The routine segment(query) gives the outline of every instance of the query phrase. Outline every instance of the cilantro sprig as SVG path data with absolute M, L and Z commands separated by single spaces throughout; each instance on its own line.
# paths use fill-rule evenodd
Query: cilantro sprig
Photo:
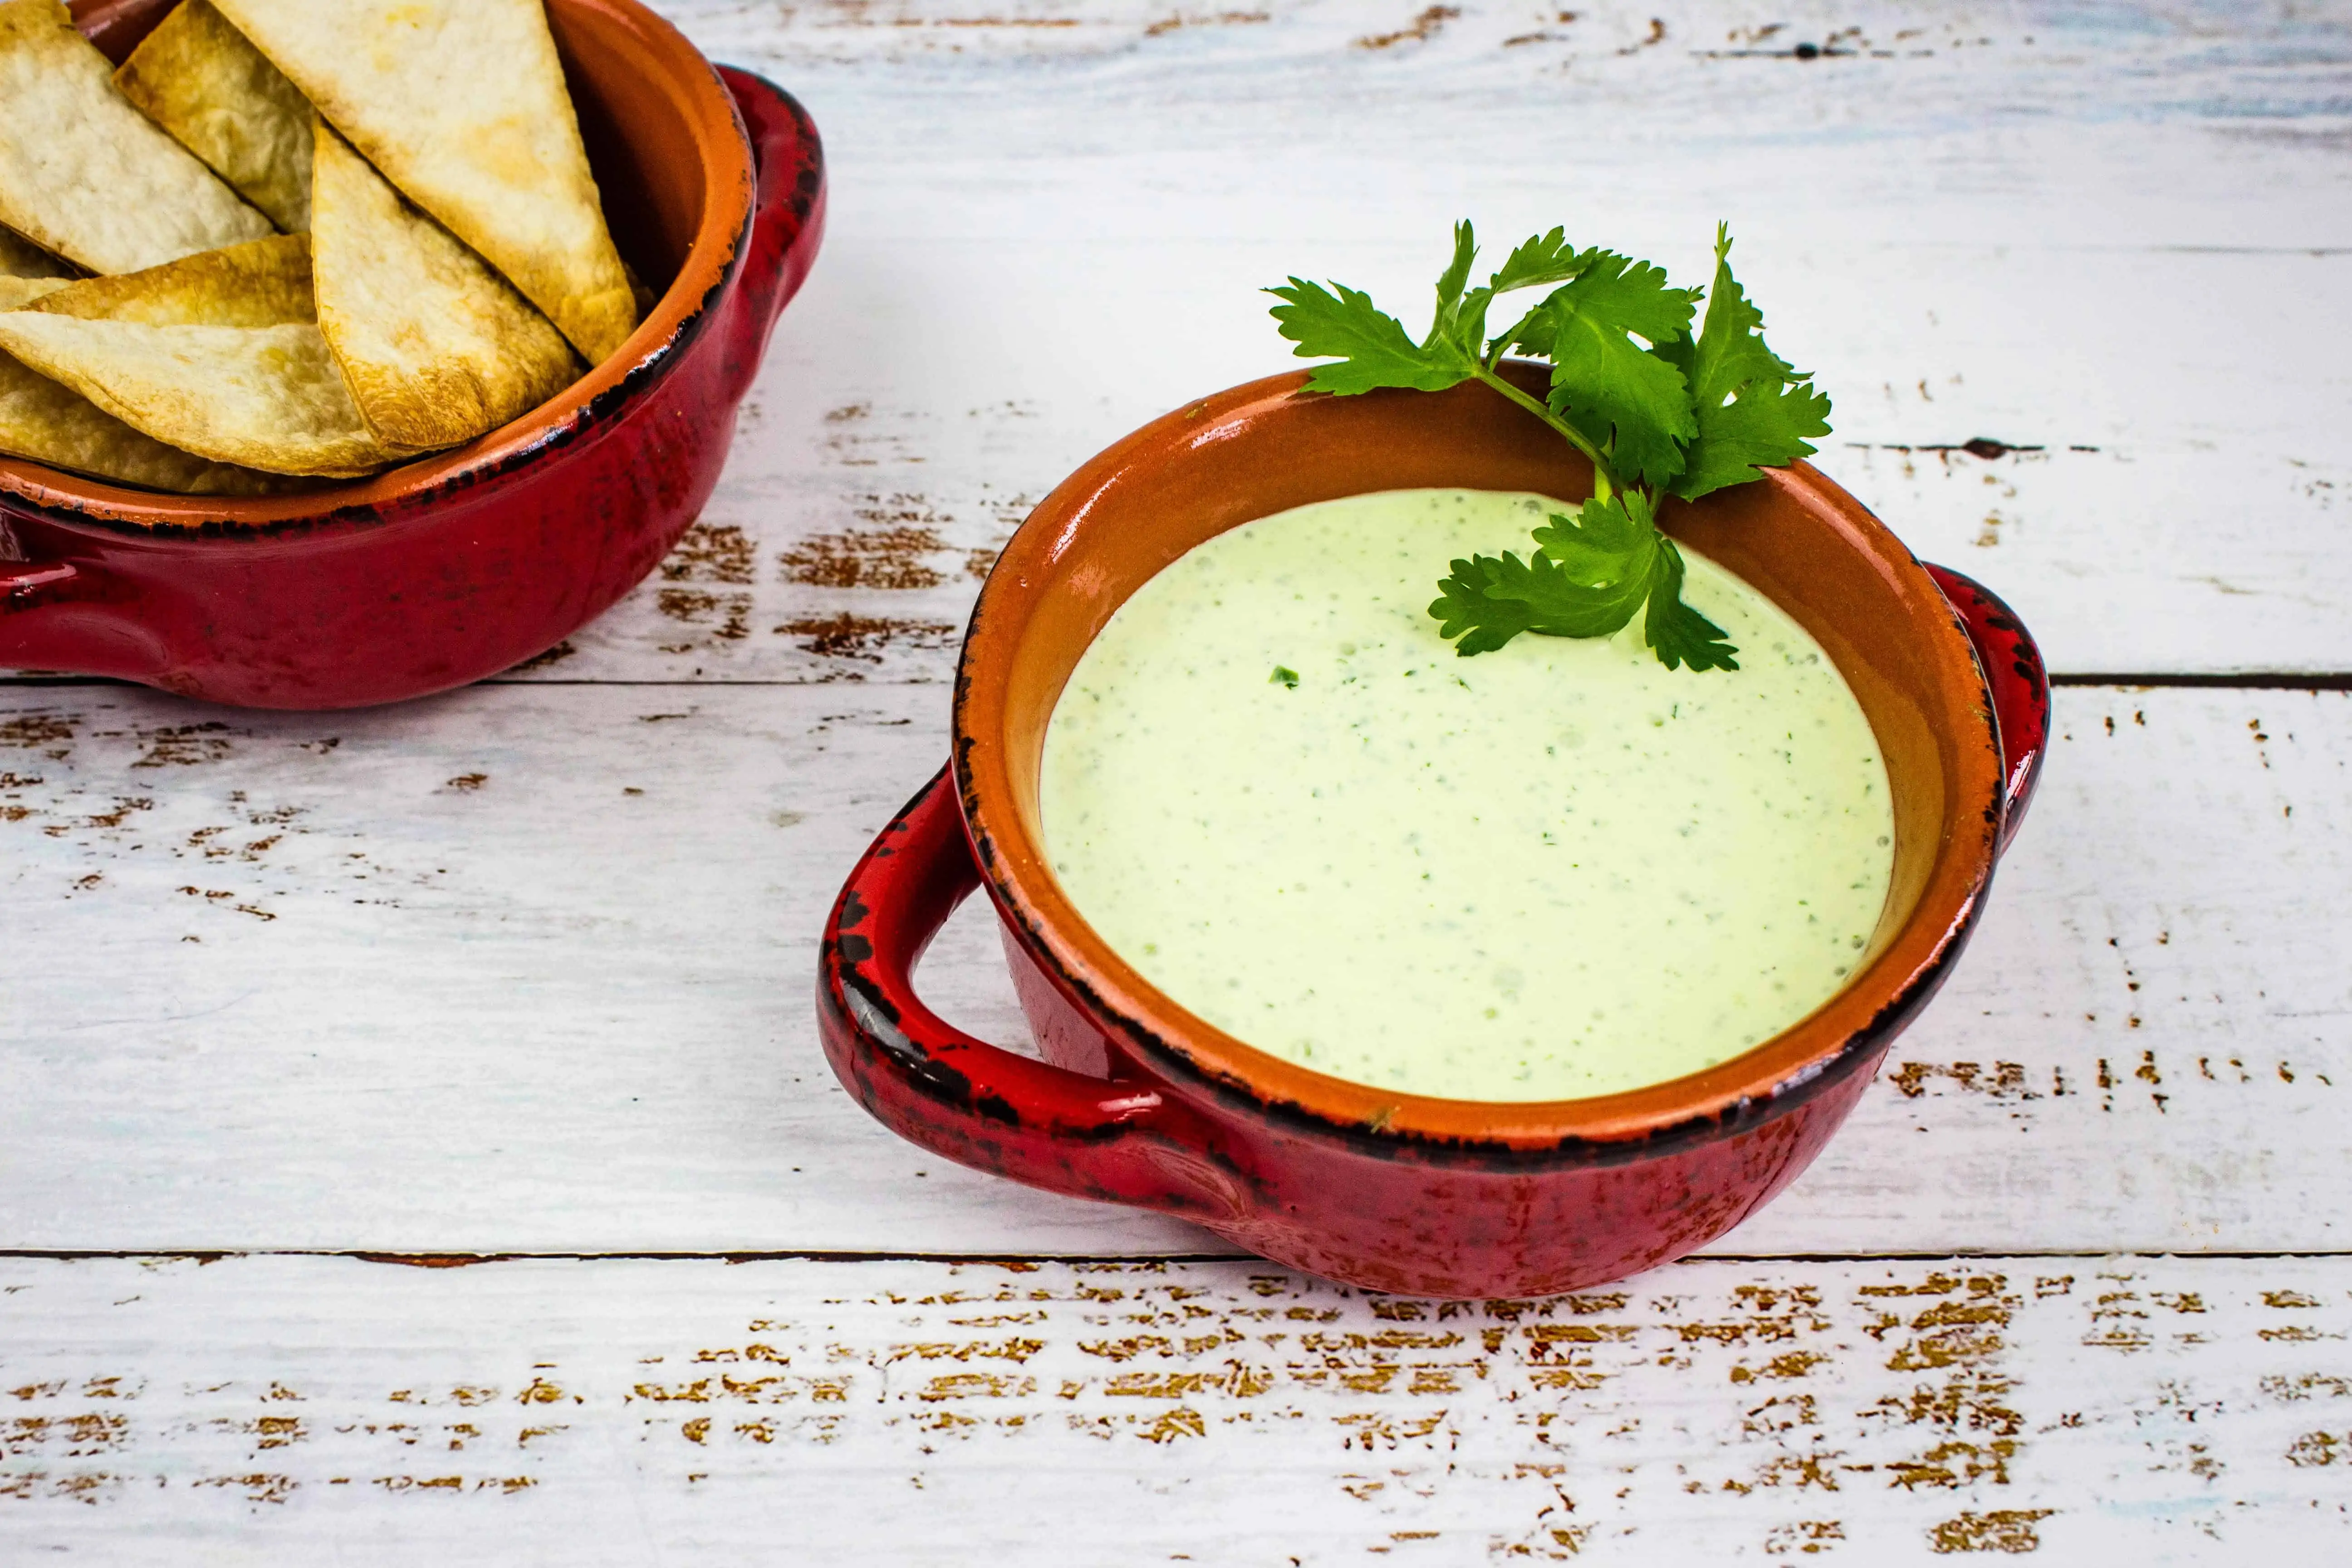
M 1299 357 L 1326 360 L 1309 374 L 1308 389 L 1348 396 L 1384 387 L 1437 391 L 1476 379 L 1543 420 L 1592 460 L 1595 489 L 1573 517 L 1556 514 L 1533 533 L 1535 551 L 1454 560 L 1429 612 L 1463 657 L 1497 650 L 1521 633 L 1580 637 L 1613 635 L 1642 613 L 1643 637 L 1667 668 L 1737 669 L 1736 650 L 1721 629 L 1681 599 L 1685 563 L 1655 521 L 1663 497 L 1691 500 L 1815 451 L 1808 439 L 1828 435 L 1829 399 L 1763 342 L 1761 315 L 1730 272 L 1728 227 L 1719 225 L 1710 288 L 1675 289 L 1660 268 L 1609 250 L 1571 247 L 1559 227 L 1522 242 L 1480 288 L 1467 287 L 1477 249 L 1471 224 L 1456 224 L 1453 258 L 1438 280 L 1432 327 L 1419 342 L 1360 290 L 1291 278 L 1270 312 Z M 1499 374 L 1503 357 L 1515 350 L 1550 363 L 1550 387 L 1540 402 Z M 1488 314 L 1501 296 L 1546 286 L 1552 289 L 1511 326 L 1489 336 Z

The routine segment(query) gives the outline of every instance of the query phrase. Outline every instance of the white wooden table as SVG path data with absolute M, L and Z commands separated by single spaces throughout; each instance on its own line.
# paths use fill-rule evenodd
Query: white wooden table
M 0 1561 L 129 1563 L 1307 1563 L 1569 1559 L 1663 1565 L 1828 1553 L 1873 1566 L 1985 1551 L 2075 1563 L 2340 1563 L 2352 1552 L 2352 7 L 2341 0 L 1643 5 L 1305 0 L 678 0 L 668 8 L 705 47 L 801 93 L 827 136 L 835 201 L 828 248 L 780 332 L 718 497 L 658 575 L 562 648 L 497 682 L 394 710 L 310 717 L 210 710 L 128 687 L 19 678 L 0 691 Z M 1255 289 L 1297 270 L 1417 301 L 1460 215 L 1500 243 L 1552 224 L 1696 271 L 1721 216 L 1779 345 L 1835 396 L 1839 435 L 1820 459 L 1916 547 L 1995 584 L 2032 622 L 2063 684 L 2046 784 L 1965 963 L 1813 1172 L 1709 1255 L 1582 1297 L 1460 1306 L 1367 1297 L 1244 1258 L 1176 1222 L 1057 1199 L 945 1165 L 882 1131 L 835 1088 L 816 1047 L 810 992 L 821 915 L 859 847 L 941 759 L 954 645 L 980 575 L 1028 506 L 1078 460 L 1156 412 L 1286 363 Z M 966 910 L 925 971 L 950 1014 L 1007 1042 L 1021 1029 L 985 921 Z

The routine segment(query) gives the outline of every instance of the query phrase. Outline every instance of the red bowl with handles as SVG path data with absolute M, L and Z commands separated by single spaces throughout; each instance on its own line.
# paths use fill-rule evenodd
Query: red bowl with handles
M 260 708 L 336 709 L 394 701 L 477 680 L 547 649 L 615 602 L 666 555 L 709 496 L 775 320 L 809 271 L 822 235 L 826 187 L 816 129 L 793 97 L 754 74 L 710 65 L 677 29 L 633 0 L 546 0 L 616 247 L 660 298 L 624 346 L 553 401 L 468 445 L 352 483 L 295 495 L 245 499 L 165 497 L 0 456 L 0 667 L 123 678 L 213 701 Z M 168 12 L 174 0 L 84 0 L 73 8 L 84 33 L 118 61 Z
M 1853 1108 L 1893 1038 L 1937 992 L 1981 911 L 1998 856 L 2024 814 L 2047 739 L 2049 689 L 2034 641 L 1999 599 L 1959 574 L 1920 564 L 1861 504 L 1804 464 L 1664 512 L 1664 528 L 1739 574 L 1793 614 L 1834 658 L 1876 731 L 1889 772 L 1895 823 L 1890 900 L 1853 979 L 1815 1013 L 1750 1051 L 1695 1075 L 1605 1098 L 1509 1104 L 1410 1096 L 1326 1076 L 1249 1047 L 1162 996 L 1094 933 L 1049 872 L 1038 821 L 1039 763 L 1047 722 L 1063 685 L 1090 640 L 1130 593 L 1194 544 L 1247 520 L 1348 494 L 1430 486 L 1589 494 L 1591 468 L 1543 424 L 1474 382 L 1441 394 L 1307 395 L 1304 371 L 1231 389 L 1147 426 L 1084 466 L 1029 516 L 982 588 L 961 655 L 950 766 L 919 793 L 853 870 L 824 934 L 817 1001 L 826 1053 L 845 1086 L 887 1126 L 943 1156 L 1054 1191 L 1170 1211 L 1272 1259 L 1366 1288 L 1429 1297 L 1549 1293 L 1625 1276 L 1691 1251 L 1738 1225 L 1802 1171 Z M 962 1035 L 923 1005 L 911 978 L 924 946 L 958 901 L 985 887 L 1042 1062 Z M 1539 368 L 1512 366 L 1539 395 Z

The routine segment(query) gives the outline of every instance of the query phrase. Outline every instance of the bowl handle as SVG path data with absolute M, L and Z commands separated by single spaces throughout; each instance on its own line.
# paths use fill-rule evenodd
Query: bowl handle
M 806 278 L 821 243 L 826 211 L 826 181 L 821 138 L 803 107 L 789 92 L 753 72 L 721 65 L 717 70 L 736 103 L 747 132 L 754 167 L 753 209 L 738 284 L 740 301 L 730 347 L 737 398 L 749 390 L 778 318 Z
M 915 994 L 911 974 L 923 951 L 952 910 L 979 886 L 980 876 L 948 772 L 942 768 L 874 841 L 851 874 L 828 921 L 821 951 L 817 1002 L 824 1048 L 841 1082 L 871 1114 L 905 1138 L 954 1161 L 1065 1194 L 1136 1205 L 1202 1217 L 1229 1217 L 1241 1205 L 1242 1181 L 1207 1121 L 1145 1079 L 1097 1079 L 989 1045 L 945 1023 Z
M 37 612 L 76 596 L 83 575 L 70 563 L 0 560 L 0 668 L 67 669 L 72 663 L 70 652 L 45 633 L 55 631 L 54 619 Z
M 112 577 L 100 561 L 61 559 L 52 548 L 54 542 L 18 525 L 5 507 L 0 507 L 0 668 L 103 677 L 156 683 L 172 663 L 162 637 L 144 625 L 137 589 Z
M 91 674 L 77 666 L 75 650 L 53 613 L 56 606 L 91 595 L 88 574 L 69 562 L 30 560 L 4 515 L 0 517 L 0 668 L 26 668 Z
M 2042 658 L 2032 635 L 2009 605 L 1992 592 L 1964 574 L 1930 563 L 1926 567 L 1952 606 L 1972 647 L 1990 689 L 2005 776 L 2000 847 L 2004 852 L 2020 827 L 2037 784 L 2048 742 L 2050 724 L 2050 686 Z

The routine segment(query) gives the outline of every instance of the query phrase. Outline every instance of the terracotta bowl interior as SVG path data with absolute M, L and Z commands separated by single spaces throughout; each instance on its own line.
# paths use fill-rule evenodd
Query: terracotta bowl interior
M 475 467 L 501 461 L 570 417 L 676 332 L 720 277 L 745 214 L 742 204 L 711 198 L 734 185 L 748 195 L 750 171 L 730 98 L 706 61 L 673 27 L 631 0 L 549 0 L 547 10 L 616 249 L 659 299 L 623 348 L 557 398 L 476 442 L 360 481 L 297 495 L 253 500 L 169 497 L 109 484 L 0 456 L 0 483 L 39 502 L 156 527 L 226 521 L 271 522 L 394 500 Z M 174 0 L 74 6 L 77 18 L 109 57 L 121 59 L 170 11 Z
M 677 58 L 649 61 L 644 30 L 627 10 L 575 0 L 549 6 L 549 16 L 614 244 L 641 279 L 658 295 L 668 294 L 696 241 L 706 206 L 706 171 L 698 146 L 701 131 L 687 110 L 688 96 L 725 95 L 698 58 L 681 74 Z M 646 68 L 666 63 L 669 70 Z
M 1069 904 L 1041 855 L 1037 784 L 1045 728 L 1064 684 L 1087 644 L 1130 593 L 1191 547 L 1235 525 L 1308 502 L 1381 490 L 1433 487 L 1528 490 L 1570 498 L 1590 494 L 1590 465 L 1539 422 L 1475 384 L 1441 395 L 1379 394 L 1344 399 L 1290 395 L 1292 377 L 1223 394 L 1160 422 L 1098 458 L 1045 500 L 1003 553 L 975 612 L 956 725 L 969 812 L 992 856 L 999 896 L 1066 973 L 1083 975 L 1098 1000 L 1206 1073 L 1265 1098 L 1295 1100 L 1343 1118 L 1359 1110 L 1389 1124 L 1458 1129 L 1475 1122 L 1541 1138 L 1570 1122 L 1600 1136 L 1771 1089 L 1831 1058 L 1932 958 L 1990 868 L 1991 826 L 1984 817 L 2000 784 L 1984 689 L 1967 643 L 1932 581 L 1886 530 L 1836 488 L 1805 468 L 1666 512 L 1664 527 L 1773 597 L 1822 642 L 1854 691 L 1885 750 L 1895 798 L 1894 871 L 1888 902 L 1854 979 L 1814 1016 L 1739 1058 L 1683 1080 L 1599 1100 L 1505 1105 L 1414 1100 L 1318 1075 L 1235 1041 L 1157 993 L 1107 947 Z

